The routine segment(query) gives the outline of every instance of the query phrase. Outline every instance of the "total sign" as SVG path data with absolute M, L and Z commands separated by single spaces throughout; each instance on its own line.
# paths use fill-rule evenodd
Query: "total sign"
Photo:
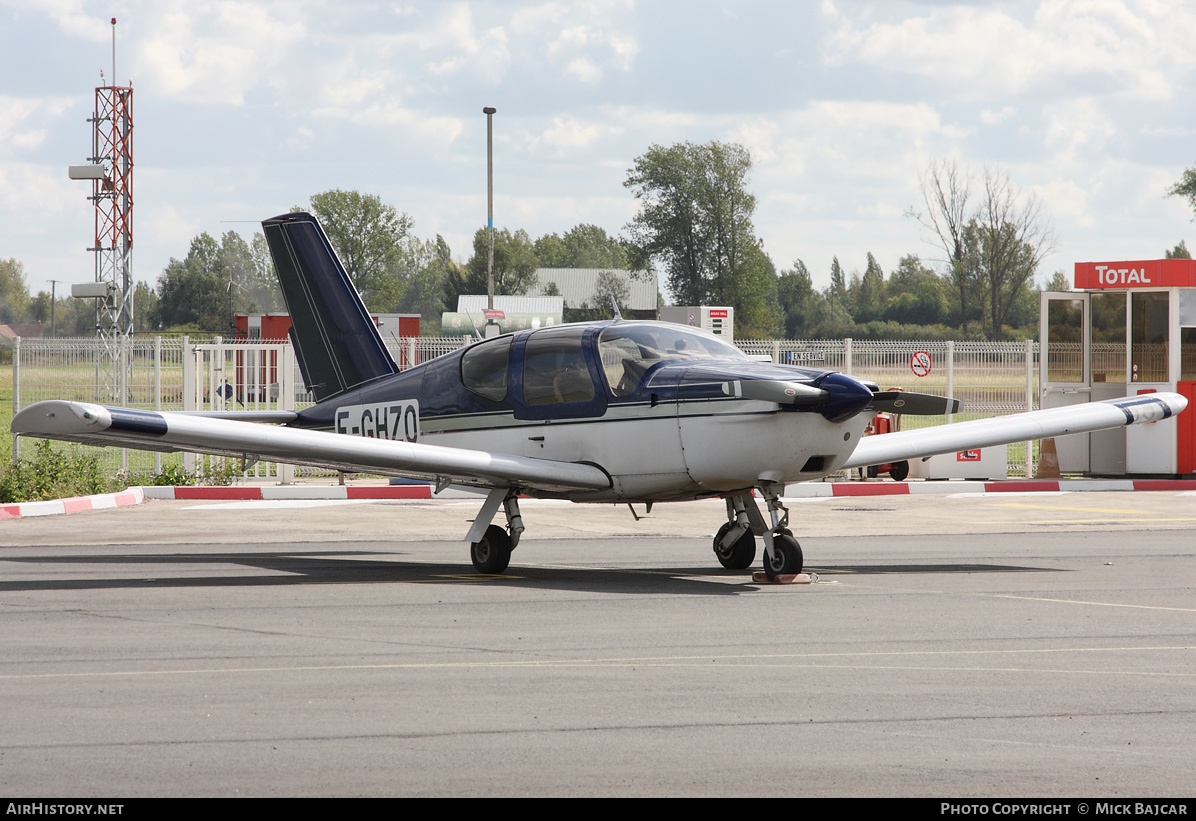
M 1152 284 L 1151 278 L 1145 267 L 1140 270 L 1132 268 L 1116 268 L 1102 265 L 1094 266 L 1099 284 L 1113 285 Z
M 1196 260 L 1157 260 L 1091 263 L 1075 263 L 1075 286 L 1080 289 L 1104 289 L 1182 287 L 1196 287 Z

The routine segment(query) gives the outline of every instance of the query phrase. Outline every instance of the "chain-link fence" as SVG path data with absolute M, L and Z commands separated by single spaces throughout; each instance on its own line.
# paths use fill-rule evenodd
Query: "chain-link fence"
M 315 401 L 305 389 L 289 340 L 274 341 L 154 336 L 125 338 L 115 350 L 94 339 L 43 338 L 16 340 L 13 358 L 13 413 L 42 400 L 61 399 L 150 410 L 199 411 L 303 409 Z M 187 454 L 164 454 L 128 449 L 75 446 L 97 456 L 103 469 L 147 476 L 162 472 L 164 466 L 176 466 L 194 473 L 198 469 L 209 474 L 231 469 L 225 462 Z M 467 341 L 463 338 L 417 337 L 388 340 L 389 351 L 401 370 L 459 349 Z M 295 475 L 311 475 L 319 471 L 261 462 L 247 467 L 248 476 L 286 480 Z M 20 456 L 21 442 L 14 437 L 13 456 Z M 111 373 L 119 374 L 114 387 Z
M 736 345 L 749 354 L 768 357 L 774 362 L 835 370 L 877 383 L 882 389 L 897 388 L 952 397 L 961 400 L 961 412 L 950 417 L 903 416 L 900 424 L 905 429 L 1035 410 L 1038 405 L 1038 344 L 1033 342 L 845 340 L 737 340 Z M 1010 444 L 1007 453 L 1009 475 L 1028 475 L 1036 463 L 1038 442 Z
M 45 399 L 64 399 L 155 410 L 249 410 L 300 409 L 311 404 L 288 341 L 195 340 L 185 337 L 136 337 L 123 342 L 122 380 L 115 392 L 104 380 L 105 348 L 95 339 L 20 339 L 14 349 L 13 412 Z M 841 339 L 837 340 L 739 340 L 736 344 L 747 353 L 776 362 L 836 370 L 876 382 L 883 389 L 895 387 L 954 397 L 962 401 L 961 412 L 953 417 L 904 417 L 905 428 L 1033 410 L 1037 405 L 1038 345 L 1031 342 L 919 342 Z M 194 466 L 194 458 L 112 448 L 92 449 L 107 469 L 147 474 L 161 472 L 163 464 Z M 387 340 L 388 349 L 401 370 L 451 352 L 468 343 L 464 338 L 412 337 Z M 1009 446 L 1009 473 L 1024 475 L 1037 458 L 1033 442 L 1027 462 L 1025 445 Z M 251 476 L 286 478 L 276 465 L 261 463 L 250 467 Z M 311 470 L 294 468 L 299 476 Z
M 109 348 L 96 338 L 74 339 L 34 339 L 16 340 L 13 359 L 13 413 L 42 400 L 55 399 L 91 402 L 152 410 L 182 410 L 184 406 L 183 359 L 187 338 L 154 336 L 122 338 L 118 347 Z M 99 457 L 101 465 L 111 471 L 122 470 L 135 473 L 159 473 L 163 463 L 163 455 L 148 452 L 110 448 L 86 448 Z M 14 436 L 13 456 L 20 456 L 20 440 Z M 115 371 L 119 378 L 113 384 L 112 375 Z

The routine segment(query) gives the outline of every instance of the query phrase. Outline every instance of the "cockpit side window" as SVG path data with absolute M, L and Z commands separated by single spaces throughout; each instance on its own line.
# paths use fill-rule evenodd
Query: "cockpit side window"
M 461 375 L 462 383 L 468 390 L 489 399 L 500 401 L 506 396 L 509 382 L 509 356 L 513 337 L 508 336 L 495 340 L 482 343 L 469 348 L 463 355 L 461 361 Z
M 523 391 L 525 403 L 531 405 L 589 402 L 595 398 L 594 386 L 586 364 L 582 347 L 582 335 L 579 329 L 562 329 L 560 330 L 543 330 L 532 334 L 525 346 L 523 361 Z

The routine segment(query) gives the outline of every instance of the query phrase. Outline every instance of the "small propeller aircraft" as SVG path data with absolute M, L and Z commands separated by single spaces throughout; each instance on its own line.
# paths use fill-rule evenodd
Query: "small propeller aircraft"
M 989 446 L 1162 420 L 1183 411 L 1187 400 L 1175 393 L 1159 393 L 868 437 L 863 433 L 877 411 L 937 415 L 960 408 L 956 400 L 916 393 L 881 391 L 876 384 L 831 371 L 758 362 L 711 334 L 663 322 L 613 321 L 552 326 L 493 337 L 400 372 L 315 217 L 296 211 L 262 223 L 293 324 L 291 333 L 302 375 L 318 403 L 299 412 L 156 412 L 67 401 L 42 401 L 17 413 L 11 427 L 14 433 L 97 445 L 212 454 L 429 479 L 441 490 L 451 482 L 489 490 L 468 535 L 473 565 L 480 573 L 503 573 L 524 530 L 519 507 L 520 496 L 598 503 L 653 503 L 722 497 L 728 517 L 714 538 L 713 549 L 723 567 L 744 570 L 755 562 L 758 536 L 764 543 L 764 569 L 769 578 L 801 572 L 804 559 L 780 496 L 786 484 L 819 479 L 835 471 Z M 501 506 L 507 527 L 491 524 Z M 760 511 L 753 489 L 766 504 Z

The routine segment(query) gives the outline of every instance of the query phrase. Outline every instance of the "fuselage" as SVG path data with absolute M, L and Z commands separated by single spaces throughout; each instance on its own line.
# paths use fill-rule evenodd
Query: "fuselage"
M 754 361 L 718 338 L 685 326 L 652 322 L 611 322 L 555 326 L 492 338 L 401 372 L 358 386 L 302 412 L 296 425 L 348 434 L 393 439 L 598 466 L 612 477 L 610 490 L 566 493 L 574 501 L 663 501 L 691 499 L 750 488 L 762 482 L 788 483 L 819 478 L 834 470 L 850 455 L 872 416 L 866 409 L 871 393 L 867 386 L 835 372 Z M 729 396 L 725 386 L 735 380 L 775 380 L 817 387 L 830 378 L 846 396 L 835 405 L 800 406 Z

